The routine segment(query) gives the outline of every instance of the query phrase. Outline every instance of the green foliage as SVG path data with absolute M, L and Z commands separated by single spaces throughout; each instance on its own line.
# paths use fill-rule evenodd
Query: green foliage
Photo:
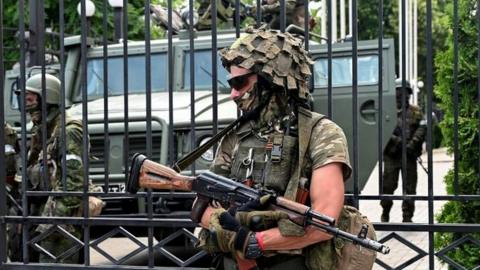
M 478 32 L 475 18 L 476 0 L 463 0 L 459 2 L 458 65 L 458 151 L 458 194 L 479 194 L 479 139 L 478 130 L 479 126 L 478 115 L 480 107 L 478 94 L 477 61 L 478 46 L 477 41 Z M 438 52 L 435 59 L 436 75 L 437 83 L 435 87 L 435 91 L 440 101 L 440 105 L 445 113 L 445 119 L 440 123 L 444 136 L 445 144 L 451 153 L 454 149 L 454 79 L 453 75 L 454 51 L 453 31 L 449 31 L 445 50 Z M 438 223 L 480 223 L 480 201 L 474 201 L 460 202 L 456 201 L 447 202 L 437 216 Z M 480 247 L 469 244 L 465 244 L 447 255 L 468 269 L 480 265 Z M 435 245 L 437 249 L 444 248 L 462 236 L 454 233 L 436 233 L 435 238 Z M 446 9 L 448 16 L 444 17 L 443 26 L 453 30 L 453 4 L 447 4 Z M 452 169 L 447 175 L 445 179 L 448 194 L 454 194 L 455 190 L 454 183 L 454 173 Z M 480 239 L 480 233 L 472 234 L 476 239 Z

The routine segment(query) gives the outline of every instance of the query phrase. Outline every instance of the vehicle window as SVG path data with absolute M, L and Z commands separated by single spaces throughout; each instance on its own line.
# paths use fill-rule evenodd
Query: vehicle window
M 129 93 L 145 93 L 146 89 L 145 55 L 134 55 L 128 57 L 128 89 Z M 87 66 L 87 86 L 88 100 L 103 97 L 104 85 L 103 58 L 88 59 Z M 109 96 L 124 95 L 123 64 L 123 56 L 118 57 L 112 57 L 108 59 L 108 86 Z M 151 54 L 151 78 L 152 92 L 159 92 L 166 91 L 167 80 L 166 65 L 166 53 Z
M 332 87 L 347 86 L 352 86 L 352 57 L 340 57 L 332 59 Z M 369 56 L 358 56 L 358 85 L 369 85 L 378 83 L 378 56 L 374 55 Z M 315 87 L 320 88 L 328 86 L 328 61 L 325 57 L 321 59 L 317 59 L 314 65 Z
M 198 50 L 193 54 L 195 54 L 194 59 L 195 66 L 194 67 L 195 88 L 200 89 L 212 89 L 212 57 L 211 50 Z M 223 88 L 227 88 L 229 89 L 227 81 L 228 72 L 222 65 L 220 58 L 217 53 L 217 71 L 218 87 Z M 183 72 L 183 89 L 190 89 L 190 52 L 186 51 L 184 59 Z

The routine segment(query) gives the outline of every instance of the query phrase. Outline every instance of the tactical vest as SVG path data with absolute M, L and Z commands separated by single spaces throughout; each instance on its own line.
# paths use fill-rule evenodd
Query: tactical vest
M 292 200 L 298 200 L 297 189 L 306 183 L 301 183 L 300 179 L 306 177 L 310 180 L 311 172 L 304 171 L 304 165 L 305 155 L 307 154 L 310 137 L 313 128 L 324 116 L 299 107 L 298 120 L 298 124 L 299 136 L 291 136 L 276 131 L 265 136 L 261 136 L 251 129 L 251 124 L 247 123 L 241 126 L 237 132 L 239 140 L 238 146 L 233 154 L 233 160 L 229 177 L 237 181 L 252 185 L 259 186 L 271 190 Z

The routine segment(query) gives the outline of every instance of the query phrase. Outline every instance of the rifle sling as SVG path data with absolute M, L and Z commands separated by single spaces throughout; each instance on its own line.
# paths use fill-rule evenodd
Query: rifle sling
M 212 138 L 202 145 L 198 147 L 176 162 L 174 164 L 172 167 L 176 172 L 180 172 L 187 167 L 197 159 L 212 146 L 216 143 L 225 135 L 237 125 L 237 124 L 245 119 L 244 117 L 239 117 L 233 122 L 220 132 L 213 136 Z

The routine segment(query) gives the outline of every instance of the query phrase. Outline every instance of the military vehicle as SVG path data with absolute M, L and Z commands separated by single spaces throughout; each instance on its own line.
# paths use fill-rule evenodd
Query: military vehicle
M 123 72 L 123 44 L 108 45 L 108 135 L 104 129 L 104 96 L 103 47 L 89 43 L 87 51 L 87 66 L 88 126 L 92 154 L 97 158 L 90 161 L 90 178 L 105 190 L 118 195 L 105 198 L 107 204 L 102 215 L 119 217 L 146 216 L 145 199 L 125 196 L 125 175 L 127 160 L 137 152 L 146 154 L 146 94 L 145 41 L 128 41 L 128 97 L 124 97 Z M 182 157 L 192 149 L 208 140 L 212 134 L 212 69 L 216 68 L 218 73 L 218 128 L 222 129 L 237 117 L 236 106 L 228 97 L 229 93 L 226 71 L 218 60 L 218 66 L 212 68 L 211 36 L 199 34 L 195 39 L 195 125 L 191 127 L 190 110 L 190 50 L 188 37 L 176 36 L 172 39 L 173 58 L 173 102 L 171 109 L 168 100 L 168 40 L 151 40 L 152 140 L 151 159 L 164 164 Z M 377 136 L 378 120 L 383 122 L 383 148 L 396 124 L 395 97 L 394 47 L 392 40 L 383 40 L 383 114 L 378 118 L 379 108 L 378 86 L 379 82 L 378 61 L 378 41 L 359 41 L 358 46 L 358 66 L 357 111 L 353 112 L 352 100 L 352 43 L 346 42 L 333 44 L 332 55 L 332 82 L 331 95 L 332 113 L 331 118 L 343 128 L 349 143 L 351 160 L 353 160 L 353 118 L 357 116 L 358 132 L 358 169 L 359 191 L 363 188 L 377 162 Z M 70 107 L 69 114 L 82 118 L 82 102 L 80 62 L 80 37 L 68 37 L 65 41 L 66 56 L 65 77 L 66 104 Z M 313 84 L 314 110 L 327 115 L 329 97 L 328 84 L 328 54 L 326 45 L 310 41 L 309 50 L 315 62 L 313 69 Z M 157 217 L 188 217 L 193 195 L 176 197 L 174 192 L 169 196 L 163 197 L 156 202 L 154 211 Z M 18 86 L 19 70 L 7 70 L 4 84 L 6 120 L 16 127 L 20 127 L 20 115 L 16 98 L 12 91 Z M 214 156 L 213 148 L 196 161 L 196 172 L 207 169 Z M 234 33 L 219 33 L 217 40 L 218 49 L 231 45 L 235 38 Z M 128 142 L 124 142 L 125 127 L 124 120 L 125 113 L 124 98 L 128 98 Z M 56 64 L 45 67 L 47 72 L 58 75 L 60 66 Z M 169 126 L 173 127 L 174 145 L 168 145 L 168 134 Z M 108 187 L 105 180 L 105 158 L 109 163 Z M 351 179 L 346 184 L 348 193 L 354 192 Z M 191 130 L 195 129 L 195 145 L 191 145 Z M 169 158 L 168 146 L 174 147 L 174 156 Z M 173 122 L 169 124 L 169 109 L 173 110 Z M 29 68 L 27 74 L 41 71 Z M 109 144 L 103 143 L 106 135 L 109 139 Z M 128 143 L 128 153 L 124 153 L 126 143 Z

